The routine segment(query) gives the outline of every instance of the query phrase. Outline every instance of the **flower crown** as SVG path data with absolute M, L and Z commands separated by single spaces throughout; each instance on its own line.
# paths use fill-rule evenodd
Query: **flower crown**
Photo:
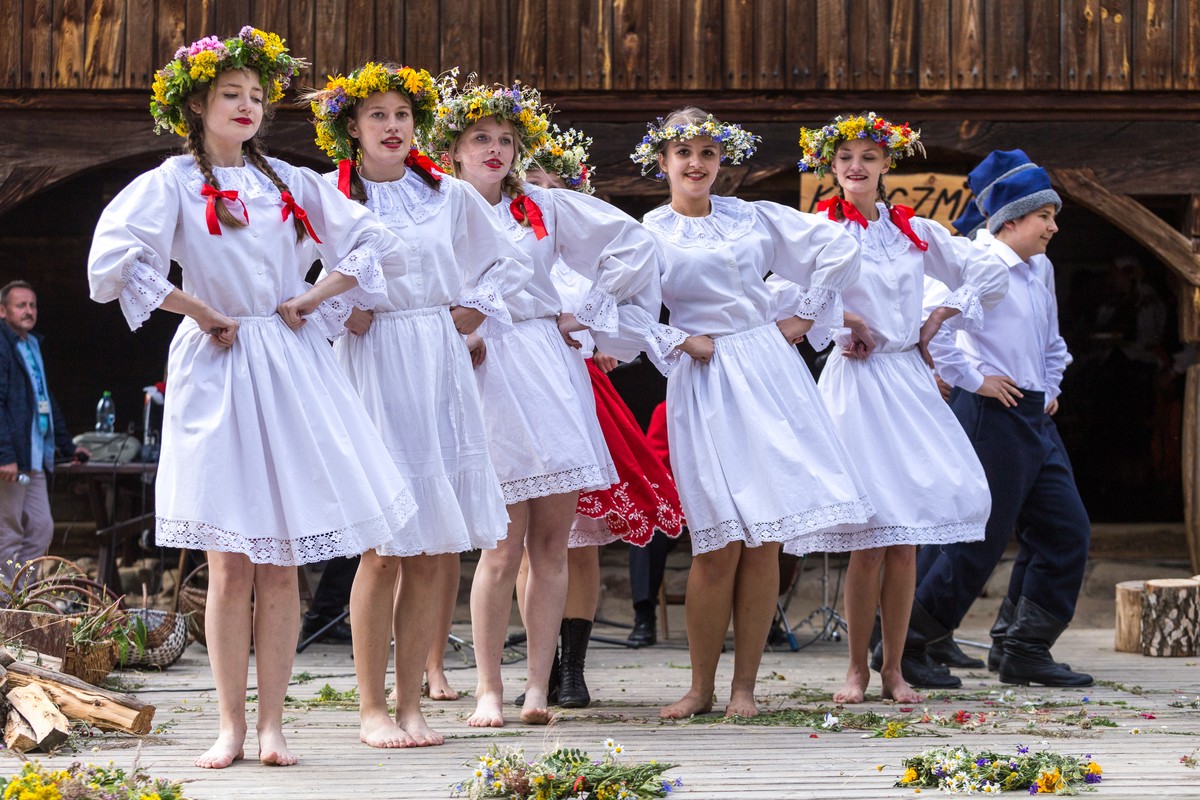
M 835 117 L 833 121 L 821 128 L 815 129 L 801 128 L 799 144 L 804 154 L 798 164 L 800 172 L 813 172 L 820 178 L 828 172 L 837 149 L 843 142 L 854 139 L 870 139 L 886 150 L 890 166 L 894 167 L 900 158 L 912 155 L 917 152 L 924 156 L 925 150 L 920 141 L 920 132 L 912 130 L 907 123 L 896 125 L 870 111 L 865 116 Z
M 592 194 L 594 189 L 590 181 L 592 170 L 586 163 L 593 140 L 581 132 L 572 128 L 562 132 L 557 125 L 552 125 L 548 140 L 527 156 L 523 165 L 526 170 L 535 165 L 549 174 L 559 177 L 568 188 L 588 194 Z
M 520 145 L 518 153 L 534 151 L 548 141 L 549 107 L 542 104 L 538 90 L 518 82 L 511 87 L 500 85 L 484 86 L 477 83 L 475 74 L 469 75 L 467 84 L 460 89 L 457 84 L 457 69 L 453 69 L 439 80 L 440 101 L 436 111 L 436 118 L 427 143 L 429 151 L 443 154 L 443 162 L 448 162 L 448 152 L 455 138 L 473 123 L 485 117 L 493 117 L 502 122 L 507 120 L 513 124 Z
M 305 94 L 315 118 L 316 143 L 335 162 L 356 158 L 357 144 L 347 131 L 347 122 L 356 104 L 375 93 L 395 91 L 407 96 L 412 104 L 415 137 L 426 135 L 434 121 L 434 115 L 438 105 L 438 90 L 430 73 L 424 69 L 416 70 L 407 66 L 391 67 L 375 62 L 369 62 L 347 75 L 330 76 L 324 88 Z
M 702 136 L 706 136 L 721 144 L 721 160 L 736 165 L 753 155 L 761 138 L 732 123 L 722 123 L 710 114 L 701 122 L 667 126 L 661 117 L 648 126 L 648 131 L 631 156 L 631 160 L 642 166 L 643 176 L 658 167 L 657 156 L 662 145 L 669 141 L 683 141 Z M 656 177 L 662 177 L 660 172 Z
M 170 132 L 186 137 L 189 130 L 184 115 L 184 104 L 196 89 L 212 81 L 221 73 L 228 70 L 251 69 L 258 71 L 268 104 L 279 100 L 299 70 L 308 66 L 306 60 L 290 56 L 283 40 L 276 34 L 245 26 L 237 36 L 223 41 L 214 36 L 203 38 L 177 50 L 172 61 L 156 72 L 152 88 L 151 113 L 155 120 L 155 133 Z

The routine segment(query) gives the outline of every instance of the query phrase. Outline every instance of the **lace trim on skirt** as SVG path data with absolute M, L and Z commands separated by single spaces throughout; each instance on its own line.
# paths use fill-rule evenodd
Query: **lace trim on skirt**
M 787 548 L 788 552 L 795 555 L 802 555 L 812 552 L 841 552 L 898 545 L 931 545 L 984 540 L 986 523 L 985 519 L 976 521 L 958 521 L 931 526 L 919 527 L 895 525 L 878 526 L 850 532 L 823 531 L 803 538 L 793 546 Z
M 777 520 L 746 525 L 740 520 L 726 520 L 707 528 L 691 530 L 693 555 L 718 550 L 731 543 L 741 541 L 752 547 L 771 542 L 787 542 L 809 536 L 816 532 L 839 525 L 864 522 L 875 512 L 867 496 L 855 500 L 807 510 Z
M 603 489 L 608 487 L 618 480 L 614 470 L 610 471 L 594 464 L 561 471 L 553 474 L 527 477 L 501 483 L 506 505 L 510 505 L 524 500 L 576 491 Z

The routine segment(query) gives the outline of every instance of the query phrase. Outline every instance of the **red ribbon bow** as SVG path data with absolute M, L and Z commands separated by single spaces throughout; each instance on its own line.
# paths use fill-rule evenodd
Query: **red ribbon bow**
M 343 159 L 338 162 L 337 168 L 338 172 L 337 188 L 341 192 L 349 199 L 351 195 L 351 175 L 356 163 L 354 159 Z
M 415 148 L 411 148 L 404 161 L 406 167 L 423 169 L 427 173 L 436 181 L 441 181 L 442 170 L 430 159 Z
M 524 222 L 527 217 L 538 241 L 548 235 L 540 207 L 527 195 L 522 195 L 511 201 L 510 210 L 514 218 L 519 222 Z
M 909 221 L 914 216 L 915 212 L 913 208 L 907 206 L 897 205 L 893 205 L 890 210 L 890 216 L 891 220 L 901 231 L 920 251 L 927 251 L 928 247 L 928 243 L 917 236 L 913 230 Z
M 826 211 L 830 220 L 839 221 L 836 211 L 840 210 L 845 219 L 858 223 L 865 229 L 868 225 L 868 221 L 852 203 L 840 197 L 832 196 L 817 204 L 817 211 Z
M 244 201 L 240 201 L 236 190 L 221 191 L 207 183 L 202 186 L 201 195 L 207 198 L 206 211 L 206 221 L 210 235 L 222 235 L 219 221 L 215 204 L 218 198 L 224 201 L 240 203 L 246 223 L 248 224 L 248 213 Z
M 285 191 L 281 193 L 281 198 L 284 204 L 282 211 L 282 220 L 285 222 L 292 213 L 301 221 L 308 233 L 315 243 L 320 244 L 322 243 L 316 234 L 310 222 L 306 211 L 296 203 L 290 192 Z

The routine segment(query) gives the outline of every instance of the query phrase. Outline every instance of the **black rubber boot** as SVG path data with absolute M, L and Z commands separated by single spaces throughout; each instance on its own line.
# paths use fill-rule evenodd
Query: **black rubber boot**
M 559 698 L 560 686 L 560 654 L 557 647 L 552 664 L 548 682 L 548 702 L 551 704 L 556 704 Z M 525 693 L 522 693 L 513 700 L 514 705 L 520 707 L 524 705 L 525 697 Z
M 967 669 L 982 669 L 986 663 L 981 659 L 967 655 L 959 646 L 951 635 L 938 641 L 929 643 L 927 647 L 927 651 L 931 659 L 936 663 L 944 664 L 949 667 Z
M 560 685 L 557 704 L 564 708 L 586 708 L 592 700 L 584 676 L 586 654 L 593 625 L 591 619 L 563 619 L 561 627 L 561 648 Z
M 987 662 L 987 667 L 990 672 L 998 672 L 1004 649 L 1003 644 L 1006 633 L 1014 618 L 1016 606 L 1006 595 L 1000 607 L 995 621 L 990 631 L 992 646 L 989 651 Z
M 962 680 L 951 674 L 948 668 L 932 660 L 927 650 L 930 644 L 949 637 L 950 633 L 922 607 L 914 602 L 910 620 L 910 625 L 901 660 L 901 672 L 905 681 L 915 688 L 940 689 L 952 689 L 961 687 Z M 870 664 L 872 669 L 879 671 L 882 666 L 882 641 L 873 649 Z
M 1054 687 L 1080 687 L 1093 685 L 1092 675 L 1073 671 L 1066 665 L 1054 661 L 1049 650 L 1067 626 L 1066 622 L 1057 619 L 1026 597 L 1022 597 L 1017 603 L 1014 618 L 1004 638 L 1004 655 L 1000 663 L 999 678 L 1002 683 L 1021 685 L 1037 684 Z

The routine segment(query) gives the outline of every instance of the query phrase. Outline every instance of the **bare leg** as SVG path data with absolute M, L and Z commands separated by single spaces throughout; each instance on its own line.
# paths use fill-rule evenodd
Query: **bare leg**
M 295 650 L 300 628 L 300 607 L 297 568 L 259 563 L 254 569 L 254 605 L 253 624 L 259 700 L 257 730 L 260 762 L 274 766 L 290 766 L 297 763 L 297 758 L 288 748 L 282 729 L 283 707 L 295 657 Z
M 218 737 L 212 747 L 194 761 L 197 767 L 221 769 L 244 757 L 244 742 L 247 730 L 246 711 L 246 694 L 251 638 L 251 596 L 254 579 L 254 566 L 246 555 L 211 551 L 208 555 L 209 567 L 209 586 L 206 604 L 205 624 L 207 648 L 216 688 L 220 721 Z M 290 646 L 294 651 L 295 641 Z
M 779 595 L 779 572 L 778 561 L 781 544 L 770 543 L 755 547 L 744 547 L 737 568 L 737 575 L 734 593 L 733 620 L 735 648 L 734 668 L 730 700 L 726 708 L 726 716 L 754 717 L 759 712 L 753 695 L 759 668 Z
M 680 700 L 659 710 L 661 718 L 679 719 L 712 711 L 716 671 L 725 637 L 728 631 L 732 612 L 737 566 L 742 554 L 743 544 L 736 541 L 719 550 L 694 556 L 688 578 L 685 614 L 691 665 L 691 688 Z
M 597 610 L 600 582 L 599 546 L 588 546 L 568 549 L 568 586 L 563 617 L 567 619 L 586 619 L 594 622 Z
M 883 662 L 881 671 L 882 697 L 902 703 L 922 702 L 924 698 L 904 680 L 901 670 L 901 662 L 915 590 L 916 572 L 916 545 L 897 545 L 887 547 L 885 551 L 880 605 L 883 639 Z
M 476 709 L 467 722 L 471 727 L 502 727 L 504 723 L 502 710 L 503 690 L 501 671 L 502 650 L 512 605 L 512 596 L 523 551 L 529 514 L 528 501 L 506 506 L 510 519 L 507 538 L 497 543 L 496 549 L 482 551 L 472 582 L 471 599 L 472 631 L 477 668 Z
M 569 531 L 578 500 L 578 491 L 530 500 L 526 545 L 529 561 L 529 573 L 525 593 L 528 666 L 525 702 L 520 715 L 526 724 L 547 724 L 550 720 L 548 693 L 549 678 L 562 620 L 568 582 L 567 557 Z
M 396 725 L 419 746 L 442 745 L 445 739 L 429 727 L 421 711 L 421 678 L 433 631 L 439 626 L 436 617 L 440 599 L 434 583 L 439 569 L 437 556 L 420 555 L 401 559 L 402 577 L 396 599 L 393 620 L 396 649 L 396 682 L 397 688 Z
M 425 672 L 429 699 L 439 701 L 457 700 L 459 695 L 449 684 L 445 671 L 444 662 L 445 649 L 449 640 L 453 618 L 457 603 L 461 569 L 459 553 L 450 553 L 432 557 L 437 559 L 437 573 L 430 591 L 436 596 L 435 623 L 432 640 L 425 666 Z
M 844 687 L 832 697 L 836 703 L 853 704 L 862 702 L 870 679 L 869 664 L 869 642 L 880 595 L 880 576 L 884 555 L 882 547 L 852 551 L 846 574 L 846 586 L 845 601 L 846 605 L 850 662 Z
M 360 698 L 360 741 L 372 747 L 389 748 L 412 746 L 416 742 L 396 725 L 389 713 L 385 685 L 393 628 L 393 615 L 385 611 L 395 607 L 395 589 L 400 563 L 400 558 L 380 556 L 372 549 L 362 554 L 351 592 L 350 609 L 354 663 Z

